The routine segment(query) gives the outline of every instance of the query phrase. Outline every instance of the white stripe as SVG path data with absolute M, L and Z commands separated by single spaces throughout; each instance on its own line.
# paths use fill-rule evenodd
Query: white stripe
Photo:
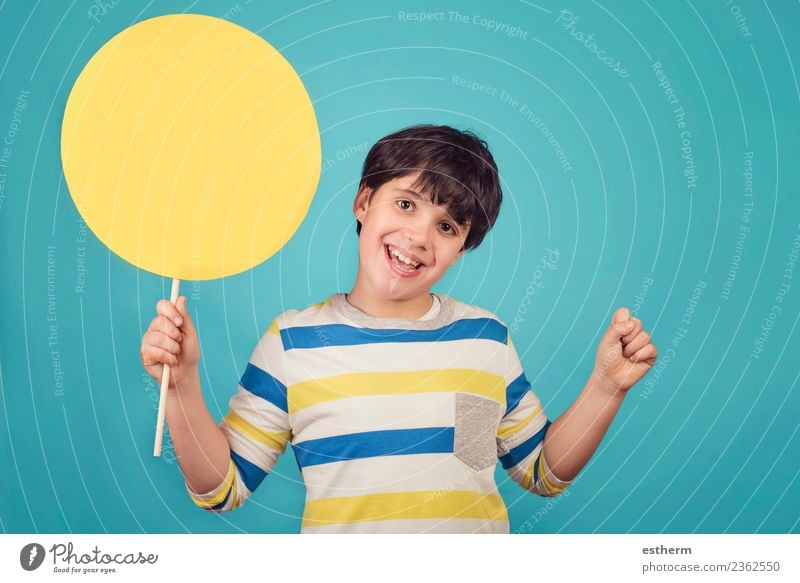
M 517 464 L 508 469 L 507 472 L 514 482 L 515 481 L 518 485 L 522 486 L 524 482 L 524 478 L 530 465 L 538 456 L 543 447 L 543 442 L 540 442 L 529 455 L 524 458 Z M 534 486 L 533 479 L 534 475 L 532 472 L 531 477 L 531 486 L 528 490 L 538 493 Z
M 526 440 L 534 435 L 544 427 L 547 421 L 546 415 L 540 411 L 527 425 L 515 433 L 503 440 L 503 445 L 509 450 L 510 450 L 524 443 Z M 504 422 L 501 427 L 505 425 Z
M 487 521 L 482 519 L 466 518 L 452 518 L 450 519 L 407 519 L 384 521 L 367 521 L 307 527 L 302 528 L 301 532 L 305 534 L 361 533 L 433 534 L 438 533 L 480 533 L 509 534 L 509 521 Z
M 505 362 L 501 363 L 506 369 L 504 374 L 507 374 L 506 383 L 508 385 L 518 378 L 524 371 L 515 347 L 511 347 L 503 346 L 507 349 L 504 356 Z
M 223 432 L 229 444 L 231 450 L 260 468 L 268 473 L 276 463 L 280 453 L 274 450 L 261 443 L 257 442 L 242 434 L 223 422 L 219 425 Z
M 286 413 L 270 402 L 248 391 L 239 385 L 238 391 L 229 399 L 228 408 L 257 428 L 277 432 L 287 431 L 289 427 Z
M 546 475 L 550 484 L 557 488 L 566 488 L 574 482 L 574 479 L 569 481 L 564 481 L 557 478 L 548 465 L 545 457 L 542 458 L 544 473 Z M 552 494 L 547 489 L 542 478 L 542 474 L 539 475 L 541 486 L 536 490 L 543 492 L 543 495 L 548 496 L 555 496 L 558 494 Z
M 320 403 L 297 412 L 290 416 L 296 444 L 308 440 L 340 435 L 370 431 L 433 427 L 454 427 L 454 405 L 453 392 L 438 392 L 400 395 L 374 395 L 344 398 Z
M 373 494 L 418 491 L 445 491 L 468 490 L 486 494 L 498 494 L 494 478 L 495 465 L 477 472 L 450 453 L 379 456 L 303 467 L 302 474 L 307 490 L 307 501 L 322 498 L 359 496 Z
M 286 384 L 287 375 L 285 369 L 284 352 L 281 337 L 272 333 L 265 331 L 252 351 L 249 362 L 264 370 L 284 384 Z
M 532 389 L 528 389 L 516 406 L 503 420 L 501 427 L 501 429 L 519 423 L 529 415 L 537 406 L 542 405 L 536 393 Z
M 267 401 L 253 394 L 239 386 L 238 392 L 229 399 L 229 410 L 233 411 L 251 424 L 260 429 L 277 432 L 287 431 L 289 427 L 287 414 Z M 231 449 L 267 472 L 277 463 L 279 453 L 266 445 L 252 439 L 227 424 L 223 419 L 219 424 L 227 439 Z
M 347 374 L 362 373 L 384 373 L 461 368 L 484 371 L 504 377 L 507 386 L 513 379 L 505 378 L 504 365 L 506 346 L 495 341 L 471 339 L 432 343 L 381 343 L 343 346 L 323 346 L 318 348 L 291 350 L 286 353 L 287 366 L 290 370 L 290 383 L 294 383 Z

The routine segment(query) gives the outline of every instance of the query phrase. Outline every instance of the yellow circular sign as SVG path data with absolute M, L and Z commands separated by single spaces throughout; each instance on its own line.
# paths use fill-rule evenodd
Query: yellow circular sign
M 320 138 L 313 105 L 298 75 L 282 55 L 259 36 L 226 20 L 197 14 L 166 15 L 139 22 L 116 35 L 92 57 L 76 81 L 66 104 L 61 139 L 62 164 L 71 196 L 88 227 L 111 250 L 134 265 L 163 276 L 187 280 L 206 280 L 240 273 L 271 257 L 292 237 L 308 210 L 319 180 L 321 161 Z

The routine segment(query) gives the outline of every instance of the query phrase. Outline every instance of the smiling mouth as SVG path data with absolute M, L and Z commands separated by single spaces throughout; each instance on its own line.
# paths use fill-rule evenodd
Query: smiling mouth
M 391 253 L 388 245 L 384 245 L 384 252 L 387 259 L 396 270 L 403 274 L 414 274 L 426 266 L 420 262 L 416 267 L 408 265 L 401 261 L 396 256 Z

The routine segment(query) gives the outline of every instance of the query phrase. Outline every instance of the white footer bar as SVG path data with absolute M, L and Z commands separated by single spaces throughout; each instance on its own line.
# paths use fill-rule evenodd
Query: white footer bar
M 106 535 L 10 535 L 0 535 L 0 581 L 46 580 L 163 581 L 168 577 L 181 577 L 180 582 L 217 580 L 270 581 L 276 576 L 288 576 L 298 581 L 403 582 L 416 575 L 426 581 L 482 580 L 564 581 L 583 576 L 592 581 L 683 581 L 689 578 L 714 582 L 767 582 L 800 581 L 800 535 L 373 535 Z

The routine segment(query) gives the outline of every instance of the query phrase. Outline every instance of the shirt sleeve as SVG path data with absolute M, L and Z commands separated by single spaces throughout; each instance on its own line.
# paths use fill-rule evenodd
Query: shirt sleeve
M 225 480 L 215 489 L 206 493 L 196 493 L 185 483 L 188 492 L 193 502 L 202 508 L 214 512 L 230 511 L 242 505 L 261 483 L 284 451 L 292 436 L 288 415 L 285 360 L 284 351 L 277 319 L 273 319 L 269 328 L 256 345 L 240 380 L 237 392 L 229 399 L 229 410 L 219 424 L 228 441 L 231 451 L 229 466 Z
M 509 333 L 506 342 L 507 346 L 504 372 L 506 383 L 506 400 L 507 406 L 498 428 L 497 439 L 498 456 L 502 466 L 515 482 L 527 490 L 544 497 L 554 497 L 561 493 L 574 480 L 564 481 L 556 477 L 548 466 L 542 453 L 545 434 L 551 424 L 538 398 L 527 379 Z

